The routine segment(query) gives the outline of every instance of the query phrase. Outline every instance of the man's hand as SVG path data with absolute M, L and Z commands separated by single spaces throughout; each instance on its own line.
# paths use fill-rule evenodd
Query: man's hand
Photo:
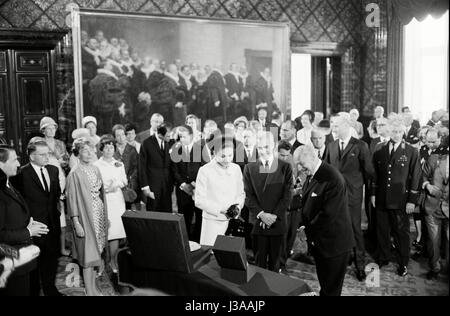
M 46 225 L 37 221 L 34 221 L 31 217 L 29 223 L 27 227 L 30 232 L 32 237 L 41 237 L 41 235 L 46 235 L 49 231 L 49 230 Z
M 413 213 L 415 208 L 415 204 L 411 203 L 407 203 L 406 206 L 406 212 L 407 214 L 411 214 Z
M 260 216 L 261 221 L 267 226 L 270 227 L 276 220 L 276 216 L 272 214 L 268 213 L 262 213 Z
M 376 200 L 375 196 L 371 196 L 371 203 L 374 208 L 376 207 Z
M 431 195 L 439 198 L 441 195 L 442 194 L 440 188 L 435 185 L 429 184 L 428 185 L 427 183 L 426 188 L 430 194 Z
M 183 106 L 182 102 L 177 102 L 175 105 L 176 108 L 182 108 Z
M 216 108 L 217 107 L 220 105 L 220 101 L 216 101 L 214 104 Z
M 144 195 L 152 199 L 155 199 L 155 194 L 149 189 L 144 189 L 143 191 Z

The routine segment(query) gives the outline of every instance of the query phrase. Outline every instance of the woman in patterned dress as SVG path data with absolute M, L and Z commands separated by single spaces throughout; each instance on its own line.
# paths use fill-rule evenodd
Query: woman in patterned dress
M 79 159 L 80 163 L 69 175 L 67 179 L 66 192 L 68 211 L 73 224 L 74 241 L 73 248 L 73 256 L 83 268 L 83 275 L 86 291 L 88 296 L 97 296 L 101 295 L 100 291 L 96 288 L 94 267 L 101 267 L 101 255 L 105 247 L 107 239 L 107 218 L 106 209 L 103 202 L 103 184 L 101 178 L 100 172 L 96 166 L 92 164 L 95 154 L 93 144 L 89 139 L 82 138 L 74 141 L 73 148 L 73 152 Z

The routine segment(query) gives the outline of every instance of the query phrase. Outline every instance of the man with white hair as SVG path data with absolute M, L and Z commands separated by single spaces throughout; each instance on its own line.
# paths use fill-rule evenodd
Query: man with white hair
M 286 217 L 286 211 L 290 206 L 293 183 L 293 173 L 291 164 L 276 158 L 274 154 L 275 142 L 270 132 L 260 132 L 257 136 L 257 148 L 259 156 L 259 161 L 249 163 L 245 166 L 244 173 L 244 186 L 246 195 L 245 204 L 248 208 L 250 213 L 249 220 L 253 225 L 252 235 L 254 244 L 253 248 L 255 255 L 255 263 L 260 267 L 267 268 L 278 273 L 280 268 L 281 246 L 287 228 Z
M 373 163 L 375 170 L 372 188 L 372 203 L 376 210 L 376 223 L 378 248 L 378 265 L 381 267 L 388 264 L 391 257 L 391 235 L 394 236 L 395 249 L 398 253 L 398 275 L 405 276 L 408 272 L 407 268 L 410 250 L 410 226 L 409 215 L 413 213 L 419 197 L 419 189 L 421 178 L 421 168 L 417 149 L 406 143 L 403 138 L 405 131 L 405 127 L 403 121 L 399 119 L 393 119 L 389 121 L 390 135 L 390 141 L 382 144 L 380 148 L 373 154 Z
M 303 225 L 300 229 L 300 235 L 303 240 L 307 237 L 315 260 L 317 274 L 321 288 L 320 296 L 340 296 L 351 250 L 355 244 L 352 232 L 352 226 L 348 206 L 345 180 L 338 170 L 317 157 L 315 149 L 311 146 L 306 145 L 298 147 L 294 153 L 294 163 L 309 176 L 303 187 L 301 214 Z
M 317 153 L 319 159 L 323 159 L 327 156 L 326 136 L 323 130 L 319 128 L 314 128 L 311 133 L 311 141 Z
M 381 106 L 376 106 L 374 110 L 374 118 L 377 119 L 384 117 L 384 108 Z
M 349 111 L 351 122 L 352 127 L 356 130 L 359 139 L 363 138 L 364 134 L 364 129 L 362 123 L 358 121 L 358 119 L 360 115 L 358 110 L 354 108 Z
M 365 278 L 365 253 L 364 240 L 361 228 L 361 216 L 363 197 L 365 179 L 370 179 L 373 175 L 374 171 L 368 146 L 365 142 L 356 138 L 351 136 L 351 124 L 350 119 L 344 116 L 338 116 L 336 123 L 336 132 L 338 139 L 328 145 L 328 152 L 324 160 L 339 170 L 344 177 L 346 183 L 348 199 L 348 206 L 352 223 L 353 234 L 356 244 L 354 251 L 354 259 L 357 279 L 362 282 Z
M 136 141 L 142 144 L 149 137 L 157 134 L 157 128 L 164 123 L 164 118 L 161 114 L 157 113 L 155 113 L 151 116 L 150 121 L 150 128 L 151 129 L 140 132 L 136 137 Z

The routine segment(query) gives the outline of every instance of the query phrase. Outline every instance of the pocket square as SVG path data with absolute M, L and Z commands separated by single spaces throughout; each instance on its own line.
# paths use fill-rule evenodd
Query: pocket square
M 317 197 L 317 194 L 313 192 L 311 195 L 311 197 Z

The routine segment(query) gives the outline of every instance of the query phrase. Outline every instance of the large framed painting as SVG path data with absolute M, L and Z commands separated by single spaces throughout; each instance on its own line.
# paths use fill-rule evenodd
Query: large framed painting
M 221 126 L 241 116 L 254 119 L 258 107 L 266 107 L 269 115 L 276 109 L 285 111 L 288 93 L 289 29 L 287 23 L 213 19 L 173 16 L 153 15 L 82 9 L 73 9 L 72 20 L 78 127 L 83 116 L 91 115 L 97 118 L 99 134 L 110 133 L 112 125 L 132 123 L 138 133 L 150 128 L 150 118 L 154 112 L 164 116 L 164 120 L 178 126 L 184 124 L 186 114 L 194 114 L 202 120 L 213 119 Z

